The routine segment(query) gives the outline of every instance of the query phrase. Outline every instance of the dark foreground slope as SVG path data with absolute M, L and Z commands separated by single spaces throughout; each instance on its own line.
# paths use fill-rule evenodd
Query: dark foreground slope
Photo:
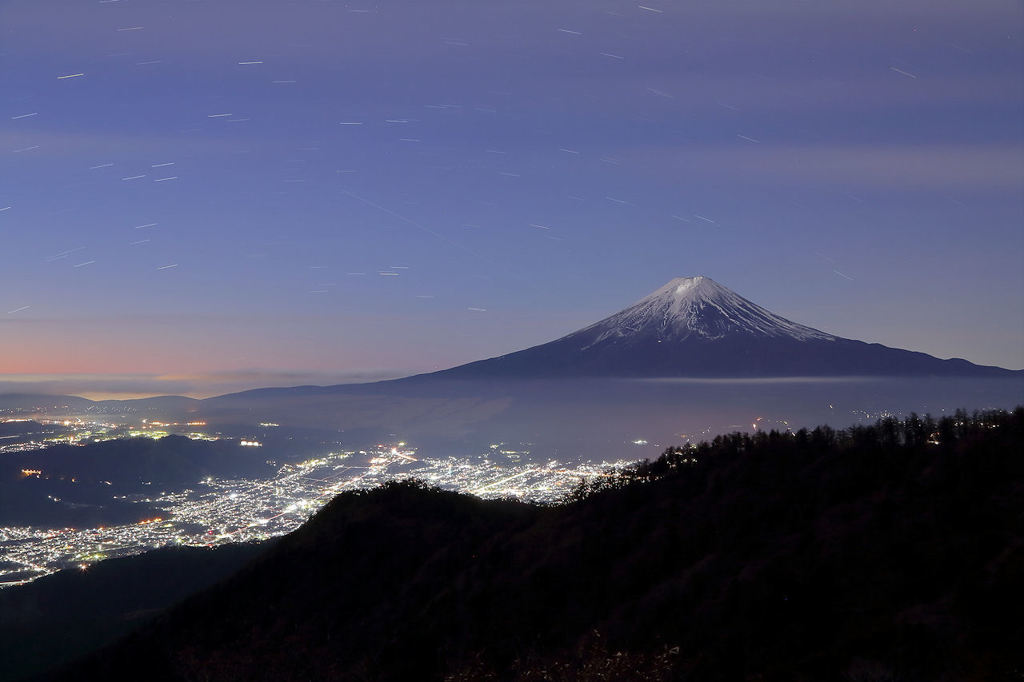
M 94 563 L 86 572 L 72 569 L 47 576 L 25 586 L 0 590 L 0 679 L 10 682 L 28 678 L 110 643 L 143 625 L 166 608 L 236 572 L 262 550 L 261 545 L 237 544 L 211 550 L 203 548 L 165 548 L 142 555 Z
M 63 679 L 233 680 L 378 679 L 386 680 L 457 679 L 914 680 L 1020 679 L 1024 630 L 1017 608 L 1024 597 L 1024 447 L 1024 409 L 1013 413 L 884 423 L 849 430 L 726 436 L 697 448 L 676 450 L 594 490 L 579 489 L 576 502 L 555 509 L 485 501 L 405 483 L 340 497 L 225 584 L 192 598 L 143 631 L 65 672 Z

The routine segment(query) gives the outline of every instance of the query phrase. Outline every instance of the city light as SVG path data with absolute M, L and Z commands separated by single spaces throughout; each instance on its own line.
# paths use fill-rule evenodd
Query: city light
M 561 500 L 582 481 L 608 475 L 608 471 L 627 466 L 630 461 L 594 462 L 566 465 L 554 460 L 532 463 L 529 448 L 501 443 L 474 457 L 421 457 L 403 441 L 394 445 L 382 444 L 371 450 L 332 452 L 300 462 L 281 465 L 274 476 L 264 479 L 221 479 L 209 475 L 189 488 L 131 500 L 161 510 L 161 515 L 127 524 L 57 529 L 28 526 L 0 527 L 0 587 L 20 584 L 74 565 L 84 570 L 92 563 L 109 558 L 128 556 L 165 546 L 212 546 L 234 542 L 261 541 L 293 531 L 338 493 L 375 487 L 389 481 L 415 478 L 444 489 L 468 493 L 484 498 L 518 499 L 538 503 L 552 503 Z M 507 460 L 504 464 L 493 461 L 499 453 Z

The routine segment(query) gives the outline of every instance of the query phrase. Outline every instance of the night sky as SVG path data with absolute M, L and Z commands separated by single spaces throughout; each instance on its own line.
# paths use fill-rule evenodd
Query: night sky
M 36 386 L 82 393 L 219 393 L 246 387 L 374 378 L 445 367 L 548 341 L 623 308 L 674 277 L 704 274 L 784 317 L 843 336 L 1012 368 L 1024 367 L 1024 13 L 1016 0 L 855 0 L 521 1 L 5 0 L 0 10 L 0 381 L 53 378 Z

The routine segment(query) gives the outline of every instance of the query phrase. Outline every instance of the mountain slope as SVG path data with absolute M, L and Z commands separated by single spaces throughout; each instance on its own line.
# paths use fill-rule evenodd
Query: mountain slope
M 676 278 L 635 304 L 624 310 L 566 337 L 585 343 L 583 350 L 606 343 L 620 341 L 635 341 L 643 337 L 653 337 L 658 341 L 679 341 L 694 339 L 711 341 L 737 335 L 743 335 L 755 338 L 787 338 L 800 341 L 813 340 L 834 341 L 836 337 L 790 321 L 754 304 L 707 277 L 698 276 L 689 278 Z
M 1013 606 L 1021 600 L 1024 539 L 1021 535 L 1024 410 L 1014 412 L 884 421 L 873 427 L 719 437 L 694 449 L 677 449 L 623 477 L 633 484 L 605 489 L 568 506 L 543 508 L 458 495 L 406 482 L 338 496 L 298 531 L 282 539 L 230 580 L 184 603 L 129 639 L 65 671 L 58 679 L 237 680 L 497 680 L 640 679 L 805 681 L 1006 679 L 1024 663 L 1017 643 L 1024 632 Z M 670 656 L 651 674 L 576 674 L 599 658 L 654 661 L 661 651 Z
M 942 360 L 926 354 L 838 337 L 782 318 L 708 278 L 700 276 L 673 280 L 630 307 L 592 325 L 551 342 L 506 355 L 464 365 L 422 377 L 478 378 L 517 377 L 768 377 L 801 376 L 1009 376 L 1016 373 L 997 367 L 978 366 L 961 359 Z
M 252 560 L 265 547 L 253 544 L 233 544 L 212 549 L 189 547 L 169 547 L 130 557 L 110 559 L 93 564 L 88 571 L 65 570 L 19 587 L 0 590 L 0 658 L 5 682 L 35 679 L 42 673 L 117 640 L 183 599 L 224 579 Z

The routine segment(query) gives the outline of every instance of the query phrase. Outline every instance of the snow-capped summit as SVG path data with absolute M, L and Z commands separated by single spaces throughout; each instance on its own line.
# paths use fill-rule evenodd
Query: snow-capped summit
M 441 377 L 465 379 L 599 377 L 749 377 L 934 375 L 941 376 L 1006 376 L 1015 373 L 1000 368 L 979 366 L 960 359 L 942 360 L 925 354 L 842 338 L 790 321 L 750 301 L 709 278 L 700 276 L 676 278 L 624 310 L 544 345 L 414 378 Z
M 836 337 L 785 319 L 751 302 L 706 276 L 675 278 L 628 308 L 569 336 L 590 339 L 583 348 L 595 346 L 608 341 L 623 340 L 638 336 L 656 336 L 659 342 L 683 340 L 692 337 L 708 340 L 720 339 L 729 335 L 739 334 L 757 337 L 787 337 L 803 341 L 813 339 L 833 341 Z

